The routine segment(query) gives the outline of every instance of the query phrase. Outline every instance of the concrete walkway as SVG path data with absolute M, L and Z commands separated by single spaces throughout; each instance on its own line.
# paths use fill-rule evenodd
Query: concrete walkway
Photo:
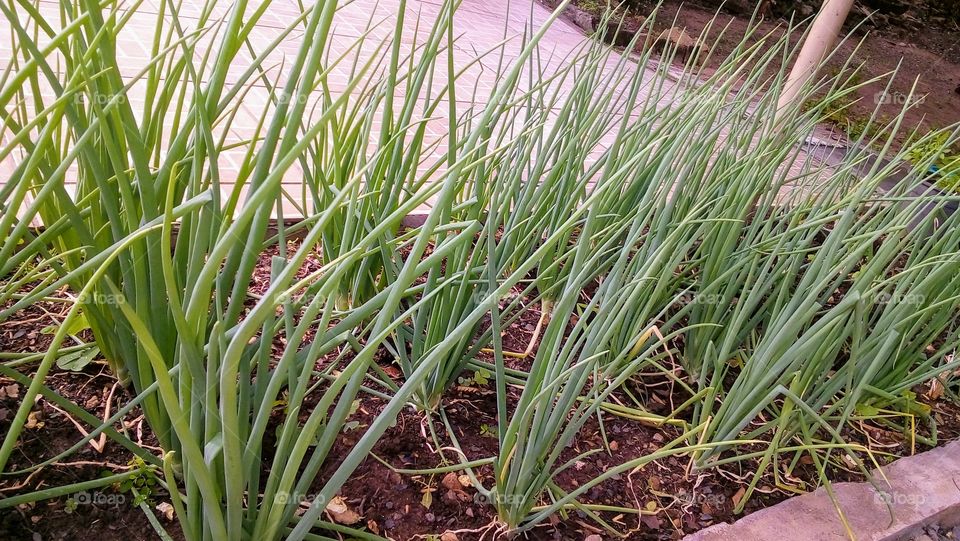
M 854 538 L 860 541 L 905 541 L 924 538 L 924 527 L 933 525 L 950 529 L 960 524 L 960 440 L 914 456 L 902 458 L 883 468 L 883 474 L 874 471 L 876 486 L 866 483 L 837 483 L 833 485 L 840 508 L 844 511 Z M 791 498 L 777 505 L 755 512 L 732 524 L 719 524 L 686 537 L 684 541 L 809 541 L 845 541 L 850 539 L 832 500 L 821 487 L 814 492 Z
M 456 66 L 466 71 L 456 82 L 459 110 L 482 109 L 494 85 L 499 54 L 482 55 L 502 44 L 504 60 L 514 60 L 523 45 L 523 37 L 549 20 L 550 10 L 534 0 L 464 0 L 454 19 Z M 342 4 L 333 23 L 334 36 L 330 43 L 330 54 L 345 53 L 368 28 L 369 36 L 358 56 L 370 57 L 379 42 L 393 38 L 395 21 L 401 6 L 400 0 L 353 0 Z M 144 0 L 119 34 L 117 49 L 123 78 L 131 81 L 149 62 L 157 19 L 162 0 Z M 547 74 L 562 66 L 571 53 L 584 46 L 587 40 L 581 29 L 560 18 L 547 30 L 540 43 L 540 56 Z M 250 34 L 253 47 L 259 51 L 265 50 L 302 12 L 296 0 L 273 0 L 262 19 Z M 407 0 L 405 10 L 404 33 L 401 39 L 402 54 L 412 53 L 444 6 L 437 0 Z M 240 143 L 249 140 L 269 96 L 266 86 L 256 81 L 245 95 L 225 138 L 228 143 Z M 426 144 L 437 142 L 432 154 L 421 160 L 422 171 L 442 158 L 446 150 L 447 109 L 442 107 L 427 122 Z M 299 48 L 304 34 L 298 29 L 283 40 L 263 64 L 272 70 L 269 75 L 280 79 Z M 246 148 L 238 148 L 220 155 L 220 174 L 224 192 L 230 191 Z M 5 16 L 0 18 L 0 67 L 6 67 L 11 61 L 11 25 Z M 197 0 L 185 0 L 180 11 L 180 24 L 188 31 L 196 26 L 202 3 Z M 294 166 L 284 176 L 284 185 L 294 201 L 303 193 L 301 172 Z M 135 84 L 129 93 L 135 115 L 141 113 L 145 107 L 146 84 Z M 59 26 L 59 3 L 53 0 L 40 0 L 38 4 L 41 13 Z M 235 80 L 249 66 L 253 56 L 244 49 L 232 68 L 227 81 Z M 345 62 L 333 70 L 331 91 L 338 92 L 337 83 L 347 84 L 351 63 Z M 17 161 L 25 157 L 15 154 L 0 162 L 0 179 L 9 178 Z M 228 14 L 231 2 L 223 1 L 215 6 L 211 20 L 215 22 Z M 66 188 L 71 194 L 77 181 L 76 168 L 67 175 Z M 284 213 L 287 218 L 299 215 L 295 203 L 287 202 Z M 6 130 L 0 133 L 0 142 L 8 143 L 12 135 Z M 209 32 L 205 39 L 222 39 L 216 32 Z M 645 66 L 636 66 L 648 75 L 653 71 Z M 606 143 L 602 141 L 594 155 L 598 155 Z M 800 173 L 802 160 L 792 166 Z M 202 44 L 197 51 L 198 62 L 203 52 Z M 568 79 L 562 82 L 567 88 L 573 83 Z M 260 4 L 253 0 L 248 11 Z M 442 78 L 434 87 L 442 86 Z M 27 18 L 21 7 L 20 15 Z M 41 45 L 50 39 L 41 39 Z
M 504 60 L 513 60 L 521 49 L 523 35 L 530 35 L 530 27 L 539 28 L 551 15 L 547 8 L 529 0 L 464 0 L 454 21 L 456 65 L 464 69 L 479 57 L 503 43 Z M 342 4 L 335 18 L 329 52 L 334 55 L 345 52 L 369 28 L 368 39 L 358 56 L 367 58 L 382 40 L 391 39 L 401 4 L 399 0 L 353 0 Z M 162 0 L 144 0 L 119 34 L 117 49 L 123 78 L 130 81 L 149 63 L 157 17 Z M 493 88 L 499 52 L 481 58 L 457 80 L 456 90 L 463 109 L 472 104 L 480 109 Z M 252 46 L 264 51 L 302 12 L 296 0 L 274 0 L 251 34 Z M 401 54 L 409 54 L 424 38 L 443 7 L 440 1 L 408 0 L 406 4 L 404 34 L 401 39 Z M 560 19 L 549 28 L 541 43 L 542 56 L 556 63 L 586 43 L 582 31 Z M 265 86 L 257 81 L 246 95 L 227 140 L 240 141 L 248 140 L 269 97 Z M 271 78 L 284 73 L 300 47 L 304 33 L 298 29 L 286 37 L 262 65 L 272 67 Z M 0 17 L 0 67 L 5 68 L 10 64 L 13 52 L 11 46 L 12 27 L 7 17 Z M 229 190 L 244 149 L 221 154 L 220 171 L 225 183 L 224 191 Z M 447 129 L 446 108 L 442 107 L 428 122 L 427 143 L 445 138 Z M 180 23 L 188 31 L 196 26 L 202 2 L 186 0 L 180 12 Z M 39 11 L 59 27 L 59 3 L 52 0 L 40 0 Z M 230 71 L 233 81 L 250 66 L 252 55 L 244 49 Z M 135 85 L 129 93 L 136 114 L 144 109 L 145 85 Z M 350 62 L 345 62 L 335 68 L 330 78 L 333 84 L 346 84 L 349 79 Z M 284 178 L 291 193 L 300 193 L 300 172 L 294 168 Z M 8 179 L 20 155 L 0 161 L 0 178 Z M 231 3 L 223 1 L 215 7 L 211 21 L 227 15 Z M 422 163 L 427 164 L 442 156 L 446 149 L 442 143 Z M 65 181 L 69 191 L 77 180 L 74 170 Z M 0 141 L 7 143 L 13 135 L 5 130 L 0 135 Z M 53 102 L 53 93 L 44 89 L 46 101 Z M 438 89 L 443 83 L 444 73 L 438 73 Z M 21 22 L 27 20 L 26 12 L 20 9 Z M 250 12 L 259 2 L 251 2 Z M 221 39 L 210 32 L 211 39 Z M 40 39 L 41 46 L 50 40 Z

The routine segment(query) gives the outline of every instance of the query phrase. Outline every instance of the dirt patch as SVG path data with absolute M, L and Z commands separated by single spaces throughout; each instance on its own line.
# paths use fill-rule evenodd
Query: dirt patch
M 62 497 L 0 510 L 0 539 L 21 540 L 59 540 L 92 539 L 107 541 L 153 540 L 158 538 L 143 512 L 134 505 L 134 494 L 118 484 Z M 96 479 L 105 474 L 120 473 L 135 468 L 134 455 L 118 444 L 108 439 L 101 451 L 88 444 L 62 460 L 32 472 L 0 479 L 0 495 L 5 497 L 46 488 L 52 488 Z M 73 446 L 82 436 L 72 416 L 41 398 L 34 408 L 29 422 L 11 456 L 7 472 L 28 468 L 54 457 Z M 59 393 L 98 417 L 103 417 L 109 398 L 114 412 L 132 398 L 122 387 L 114 387 L 116 381 L 101 363 L 95 362 L 80 372 L 54 370 L 46 382 Z M 144 421 L 139 408 L 135 408 L 114 428 L 125 432 L 143 447 L 159 455 L 157 442 Z M 5 432 L 26 388 L 5 378 L 0 378 L 0 385 L 4 390 L 0 403 L 0 432 Z M 152 507 L 170 499 L 162 487 L 153 485 L 145 502 Z M 175 540 L 183 539 L 176 523 L 160 518 L 161 522 Z
M 450 450 L 456 443 L 470 461 L 497 456 L 497 405 L 492 383 L 467 382 L 445 394 L 443 406 L 454 433 L 449 435 L 439 417 L 407 408 L 375 446 L 374 455 L 363 462 L 339 492 L 345 504 L 360 516 L 356 526 L 395 540 L 427 539 L 453 531 L 461 541 L 491 539 L 496 525 L 496 509 L 471 486 L 451 484 L 465 472 L 456 470 L 452 479 L 446 474 L 406 475 L 393 469 L 421 470 L 456 464 L 459 456 Z M 636 510 L 643 514 L 612 511 L 599 512 L 601 518 L 631 540 L 677 539 L 713 524 L 737 520 L 734 510 L 759 463 L 747 460 L 707 471 L 695 471 L 686 457 L 670 457 L 612 477 L 586 491 L 580 502 Z M 114 541 L 157 538 L 142 511 L 132 504 L 132 495 L 119 486 L 101 489 L 101 501 L 76 505 L 76 496 L 61 497 L 0 511 L 0 539 L 96 539 Z M 574 462 L 554 479 L 568 493 L 621 464 L 653 452 L 680 435 L 676 428 L 644 424 L 607 413 L 590 420 L 557 463 Z M 101 452 L 88 445 L 58 463 L 28 474 L 0 477 L 0 495 L 6 496 L 98 478 L 105 472 L 127 471 L 134 463 L 132 453 L 109 439 Z M 27 468 L 52 457 L 73 445 L 82 436 L 71 418 L 44 399 L 35 404 L 35 424 L 24 432 L 7 468 L 12 471 Z M 46 382 L 56 391 L 101 419 L 109 402 L 114 410 L 132 398 L 115 381 L 102 362 L 96 361 L 78 372 L 54 369 Z M 760 478 L 755 495 L 745 504 L 747 514 L 785 500 L 798 491 L 809 491 L 819 484 L 818 473 L 808 459 L 791 466 L 791 457 L 783 457 Z M 332 475 L 386 404 L 378 397 L 362 393 L 348 429 L 340 433 L 312 489 L 317 492 Z M 629 404 L 628 391 L 653 413 L 666 414 L 688 398 L 662 374 L 640 374 L 616 399 Z M 922 451 L 926 444 L 892 428 L 863 422 L 850 425 L 844 434 L 846 439 L 893 456 Z M 56 322 L 55 311 L 22 310 L 3 328 L 4 350 L 41 351 L 50 343 L 39 339 L 42 328 Z M 525 538 L 537 540 L 579 540 L 594 535 L 610 537 L 590 516 L 571 509 L 533 529 Z M 928 400 L 941 443 L 960 436 L 960 408 L 942 392 Z M 536 308 L 526 311 L 506 330 L 502 340 L 507 350 L 520 353 L 531 343 L 540 314 Z M 138 408 L 114 427 L 157 456 L 160 450 Z M 26 389 L 9 379 L 1 378 L 0 427 L 4 432 Z M 832 467 L 828 474 L 833 481 L 860 481 L 863 477 L 854 470 Z M 399 378 L 401 374 L 384 348 L 374 359 L 387 374 Z M 261 260 L 255 286 L 262 289 L 268 280 L 270 250 Z M 494 486 L 492 467 L 475 468 L 475 475 L 486 488 Z M 163 489 L 155 486 L 150 496 L 151 509 L 170 500 Z M 160 522 L 175 539 L 182 539 L 176 521 L 168 521 L 156 510 Z M 512 368 L 529 368 L 530 358 L 508 358 Z M 521 389 L 512 386 L 508 392 L 508 409 L 517 403 Z M 917 426 L 916 435 L 929 438 L 933 435 L 927 426 Z M 921 398 L 932 389 L 916 388 Z M 316 404 L 316 396 L 310 396 L 306 405 Z M 264 450 L 275 448 L 266 440 Z
M 881 78 L 863 86 L 848 100 L 844 100 L 844 110 L 833 112 L 831 121 L 843 131 L 855 137 L 865 130 L 867 121 L 876 110 L 879 119 L 888 119 L 897 115 L 905 103 L 911 105 L 905 116 L 904 131 L 895 143 L 903 145 L 914 127 L 921 133 L 944 128 L 960 122 L 960 26 L 947 18 L 935 18 L 922 22 L 912 21 L 896 24 L 897 18 L 877 29 L 869 25 L 853 26 L 863 15 L 855 12 L 849 19 L 848 31 L 853 33 L 841 43 L 826 69 L 836 73 L 851 58 L 850 67 L 859 66 L 858 73 L 852 82 L 858 84 Z M 656 36 L 673 27 L 684 29 L 690 36 L 699 36 L 705 28 L 711 27 L 705 38 L 709 44 L 717 43 L 716 52 L 707 64 L 707 68 L 716 67 L 741 41 L 750 25 L 749 18 L 725 12 L 717 13 L 715 6 L 701 2 L 681 2 L 670 0 L 663 4 L 653 31 Z M 749 42 L 754 43 L 764 34 L 782 36 L 787 20 L 769 16 L 759 24 L 759 32 Z M 653 7 L 652 3 L 640 1 L 627 14 L 635 27 L 637 18 L 647 15 Z M 595 0 L 576 0 L 575 4 L 596 17 L 606 4 Z M 780 65 L 772 65 L 771 69 L 779 69 Z M 895 72 L 891 83 L 889 75 Z

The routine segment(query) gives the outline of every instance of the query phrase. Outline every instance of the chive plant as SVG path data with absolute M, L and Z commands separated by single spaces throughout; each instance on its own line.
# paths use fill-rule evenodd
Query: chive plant
M 84 316 L 118 376 L 128 378 L 165 453 L 161 466 L 183 534 L 189 539 L 305 538 L 329 501 L 437 363 L 476 326 L 490 304 L 535 266 L 536 257 L 515 270 L 442 341 L 407 379 L 335 476 L 316 492 L 310 489 L 363 383 L 378 347 L 422 303 L 428 303 L 440 290 L 427 291 L 403 314 L 396 316 L 401 301 L 421 294 L 415 280 L 472 241 L 478 229 L 471 221 L 451 225 L 455 202 L 487 152 L 486 126 L 495 124 L 512 99 L 521 68 L 545 30 L 534 33 L 489 100 L 476 129 L 466 129 L 463 139 L 450 138 L 442 181 L 428 182 L 434 164 L 422 178 L 408 179 L 401 172 L 416 169 L 422 149 L 398 157 L 398 149 L 421 119 L 411 117 L 418 93 L 403 94 L 400 125 L 389 116 L 398 81 L 419 80 L 433 73 L 441 43 L 451 55 L 453 3 L 446 4 L 421 51 L 403 64 L 392 54 L 382 82 L 367 86 L 388 43 L 377 43 L 370 57 L 354 67 L 346 88 L 336 96 L 327 90 L 332 69 L 347 60 L 326 54 L 337 3 L 328 3 L 305 10 L 266 50 L 258 51 L 249 36 L 268 3 L 248 14 L 243 1 L 231 9 L 220 42 L 195 65 L 201 36 L 208 32 L 213 4 L 206 4 L 195 29 L 186 29 L 174 6 L 157 16 L 157 42 L 151 64 L 128 81 L 121 78 L 113 42 L 132 14 L 113 5 L 80 4 L 57 31 L 32 9 L 23 22 L 8 8 L 24 67 L 4 93 L 5 120 L 15 139 L 3 152 L 26 154 L 5 194 L 4 233 L 5 274 L 52 244 L 64 255 L 46 260 L 58 273 L 4 310 L 4 317 L 66 284 L 79 293 L 32 378 L 25 399 L 0 449 L 0 467 L 6 465 L 36 396 L 51 394 L 43 384 L 70 326 Z M 266 84 L 275 99 L 268 100 L 250 138 L 236 143 L 218 135 L 228 132 L 240 101 L 268 73 L 263 61 L 284 37 L 296 29 L 307 35 L 281 84 Z M 283 220 L 275 237 L 265 234 L 272 211 L 282 209 L 284 173 L 299 162 L 310 178 L 316 211 L 303 223 L 303 244 L 292 254 L 285 253 Z M 411 238 L 406 256 L 390 255 L 394 263 L 388 289 L 351 287 L 349 303 L 342 303 L 342 284 L 368 264 L 373 273 L 386 262 L 365 263 L 365 257 L 387 254 L 403 217 L 434 196 L 433 211 Z M 346 163 L 335 153 L 332 165 L 319 158 L 324 148 L 359 149 L 369 132 L 347 118 L 359 110 L 370 116 L 386 110 L 388 133 L 367 159 Z M 256 297 L 247 295 L 261 250 L 278 241 L 281 255 L 272 260 L 268 290 Z M 223 198 L 220 154 L 239 147 L 244 153 L 233 189 Z M 275 449 L 263 449 L 264 436 L 281 390 L 288 395 Z M 326 250 L 324 267 L 304 278 L 297 273 L 318 242 Z M 145 115 L 134 115 L 127 94 L 138 82 L 149 88 Z M 243 46 L 251 52 L 252 65 L 235 80 L 225 77 Z M 449 60 L 441 93 L 454 108 L 457 74 Z M 322 371 L 339 375 L 319 390 L 311 381 L 321 357 L 331 362 Z M 407 190 L 402 198 L 381 182 L 387 174 L 421 189 Z M 303 115 L 316 88 L 323 88 L 322 105 L 312 117 Z M 309 393 L 319 393 L 319 402 L 301 423 L 300 412 Z M 42 92 L 26 93 L 24 81 L 34 88 L 50 85 L 55 98 L 45 104 Z M 354 218 L 358 223 L 348 243 L 333 241 Z M 50 66 L 52 54 L 71 59 L 62 75 Z M 65 190 L 66 172 L 80 172 L 75 194 Z M 304 517 L 294 516 L 305 494 L 315 494 Z M 345 109 L 355 92 L 367 101 L 364 109 Z M 51 227 L 38 236 L 28 225 L 38 219 Z M 35 32 L 46 33 L 52 44 L 41 50 Z M 261 474 L 261 459 L 276 463 L 265 479 Z M 460 117 L 451 109 L 451 134 L 458 132 Z M 363 343 L 349 359 L 341 345 Z M 278 339 L 283 345 L 279 359 L 269 355 Z M 168 137 L 160 128 L 170 119 L 176 127 Z
M 940 215 L 948 199 L 919 183 L 926 176 L 913 169 L 899 181 L 892 176 L 905 165 L 904 155 L 893 155 L 889 165 L 857 169 L 864 163 L 881 163 L 897 125 L 883 126 L 880 160 L 854 151 L 836 168 L 814 168 L 802 162 L 796 146 L 831 102 L 850 90 L 841 76 L 812 83 L 802 94 L 815 105 L 810 113 L 777 114 L 777 92 L 760 94 L 759 87 L 780 88 L 783 74 L 765 75 L 772 60 L 789 52 L 788 40 L 769 41 L 737 52 L 702 86 L 667 89 L 675 108 L 648 111 L 626 129 L 617 144 L 635 148 L 629 161 L 615 162 L 628 178 L 642 178 L 648 166 L 650 184 L 623 182 L 648 189 L 642 201 L 653 206 L 624 242 L 617 266 L 601 274 L 600 287 L 585 307 L 574 307 L 582 282 L 562 291 L 562 317 L 548 328 L 514 413 L 505 416 L 491 497 L 507 530 L 530 529 L 550 514 L 534 511 L 545 497 L 552 512 L 571 506 L 592 513 L 552 480 L 580 456 L 557 466 L 560 452 L 598 407 L 597 400 L 581 400 L 611 392 L 647 363 L 674 378 L 666 363 L 671 339 L 682 339 L 682 364 L 688 377 L 679 383 L 689 392 L 695 408 L 688 437 L 700 468 L 748 458 L 761 458 L 749 491 L 782 453 L 794 468 L 803 453 L 811 454 L 825 484 L 826 463 L 864 448 L 848 444 L 842 430 L 852 420 L 881 410 L 932 421 L 908 389 L 956 366 L 950 359 L 957 346 L 956 242 L 950 226 L 956 218 Z M 759 437 L 767 451 L 719 460 L 720 453 L 746 443 L 757 445 Z M 911 263 L 933 273 L 920 280 Z M 574 251 L 592 245 L 585 236 L 578 239 Z M 827 97 L 813 98 L 827 87 Z
M 385 329 L 393 325 L 389 317 L 376 320 L 369 345 L 351 361 L 343 377 L 324 391 L 322 402 L 337 404 L 327 425 L 326 408 L 317 408 L 305 427 L 297 421 L 315 362 L 375 314 L 391 314 L 408 290 L 438 219 L 421 230 L 409 259 L 388 295 L 376 296 L 333 331 L 319 333 L 309 345 L 303 340 L 308 329 L 328 327 L 336 308 L 326 301 L 369 252 L 390 248 L 382 243 L 408 214 L 437 192 L 448 207 L 460 185 L 457 175 L 364 217 L 362 232 L 311 280 L 295 282 L 296 274 L 314 244 L 333 233 L 338 218 L 351 215 L 368 195 L 358 188 L 384 156 L 392 156 L 403 133 L 392 133 L 367 163 L 327 186 L 308 222 L 303 246 L 292 255 L 275 259 L 268 290 L 256 300 L 247 296 L 272 210 L 283 202 L 282 175 L 321 141 L 338 148 L 357 148 L 361 133 L 335 121 L 354 91 L 364 95 L 363 78 L 374 72 L 376 53 L 356 68 L 344 92 L 326 99 L 325 107 L 305 125 L 301 120 L 313 89 L 325 86 L 331 72 L 344 58 L 325 58 L 336 3 L 327 3 L 305 11 L 264 51 L 256 51 L 249 36 L 268 4 L 248 14 L 243 2 L 234 5 L 218 49 L 206 52 L 203 64 L 194 66 L 197 43 L 209 25 L 213 4 L 207 4 L 195 30 L 184 30 L 175 8 L 157 15 L 155 58 L 129 82 L 120 79 L 113 39 L 130 17 L 116 5 L 80 4 L 57 33 L 33 10 L 23 23 L 8 9 L 24 64 L 4 93 L 5 120 L 15 139 L 3 151 L 26 153 L 5 191 L 4 236 L 5 272 L 52 244 L 64 254 L 47 260 L 59 273 L 5 310 L 5 316 L 66 284 L 80 293 L 33 377 L 24 401 L 0 449 L 0 466 L 6 464 L 33 403 L 74 319 L 87 318 L 104 354 L 121 377 L 129 377 L 150 424 L 168 455 L 167 481 L 184 534 L 191 539 L 275 538 L 289 525 L 299 501 L 290 494 L 305 494 L 321 465 L 353 397 Z M 246 141 L 230 143 L 218 137 L 218 129 L 229 130 L 239 103 L 265 73 L 263 61 L 287 33 L 300 29 L 308 35 L 275 98 L 265 106 L 253 135 Z M 300 468 L 277 468 L 261 488 L 260 463 L 265 423 L 282 388 L 291 394 L 276 456 L 306 467 L 303 476 L 289 476 Z M 452 5 L 434 25 L 430 48 L 409 63 L 414 74 L 432 66 L 454 9 Z M 219 156 L 231 146 L 246 150 L 232 191 L 223 199 Z M 138 82 L 154 90 L 142 117 L 133 114 L 126 93 Z M 373 115 L 404 69 L 395 55 L 386 80 L 368 104 Z M 243 45 L 252 50 L 252 65 L 231 84 L 225 78 Z M 71 167 L 80 171 L 76 194 L 67 192 L 63 182 Z M 61 78 L 49 64 L 54 53 L 71 59 Z M 287 344 L 279 361 L 269 358 L 270 347 L 281 336 Z M 42 51 L 32 35 L 34 31 L 48 33 L 53 43 Z M 42 94 L 27 89 L 52 86 L 55 99 L 44 104 Z M 35 217 L 51 227 L 37 237 L 29 227 Z M 176 126 L 168 140 L 158 128 L 171 119 Z M 246 493 L 264 494 L 261 500 L 246 500 Z M 448 241 L 452 246 L 469 238 L 462 235 Z
M 487 283 L 487 274 L 506 278 L 538 251 L 542 252 L 533 284 L 523 290 L 528 295 L 534 286 L 541 303 L 542 316 L 526 351 L 508 353 L 521 357 L 527 356 L 549 314 L 566 270 L 564 260 L 571 256 L 572 239 L 582 228 L 582 221 L 570 222 L 578 208 L 589 209 L 590 215 L 610 218 L 616 212 L 634 207 L 606 192 L 623 194 L 621 179 L 599 172 L 616 158 L 609 150 L 590 160 L 590 154 L 596 152 L 604 135 L 613 130 L 639 92 L 643 71 L 632 69 L 623 56 L 615 60 L 612 48 L 597 41 L 569 58 L 569 62 L 557 72 L 546 72 L 532 61 L 527 72 L 531 87 L 501 113 L 504 120 L 490 136 L 487 162 L 473 174 L 467 183 L 470 188 L 453 219 L 485 223 L 473 246 L 463 246 L 446 259 L 443 267 L 426 276 L 425 289 L 445 288 L 429 304 L 424 304 L 398 334 L 398 343 L 390 348 L 407 377 L 416 370 L 421 359 L 477 308 L 482 299 L 497 285 Z M 488 332 L 466 337 L 439 365 L 418 398 L 421 407 L 435 412 L 445 390 L 466 370 L 474 354 L 490 345 L 493 336 Z M 515 316 L 523 295 L 509 303 L 504 318 Z M 620 209 L 601 208 L 601 203 L 583 204 L 589 198 L 602 202 L 618 201 Z M 610 238 L 612 231 L 590 230 L 595 242 Z M 624 101 L 622 91 L 629 83 L 631 90 Z M 593 267 L 591 278 L 599 274 L 599 267 Z
M 943 213 L 950 198 L 925 185 L 930 173 L 889 149 L 904 115 L 880 127 L 861 147 L 880 147 L 880 161 L 859 150 L 831 168 L 804 165 L 797 146 L 828 107 L 854 90 L 848 70 L 812 83 L 801 93 L 811 108 L 776 109 L 791 40 L 752 33 L 708 74 L 705 46 L 675 73 L 669 47 L 651 69 L 642 69 L 607 45 L 593 42 L 557 63 L 537 46 L 555 16 L 523 38 L 514 59 L 499 51 L 493 90 L 476 106 L 465 107 L 456 82 L 475 62 L 457 69 L 453 24 L 458 2 L 449 0 L 403 53 L 406 7 L 402 1 L 389 40 L 373 40 L 375 21 L 341 54 L 331 46 L 337 2 L 308 5 L 266 45 L 253 34 L 271 3 L 235 2 L 220 21 L 215 0 L 203 4 L 197 18 L 184 18 L 177 2 L 159 4 L 149 64 L 131 75 L 121 70 L 116 43 L 141 5 L 62 0 L 56 22 L 27 0 L 0 4 L 13 32 L 13 60 L 0 75 L 0 102 L 5 140 L 0 159 L 19 158 L 0 192 L 0 321 L 60 291 L 69 291 L 66 315 L 46 353 L 3 354 L 0 373 L 28 387 L 0 448 L 0 472 L 6 469 L 36 398 L 42 396 L 93 427 L 88 436 L 61 454 L 16 474 L 38 471 L 104 433 L 160 472 L 186 539 L 316 539 L 327 528 L 358 537 L 370 534 L 323 522 L 324 508 L 404 409 L 412 404 L 444 420 L 442 394 L 469 365 L 490 367 L 497 392 L 498 456 L 477 459 L 494 467 L 493 487 L 487 488 L 464 461 L 478 491 L 491 497 L 505 530 L 526 531 L 555 513 L 576 508 L 605 525 L 599 512 L 623 510 L 578 502 L 584 491 L 614 475 L 671 454 L 692 454 L 701 468 L 749 458 L 761 459 L 750 489 L 770 465 L 810 453 L 824 476 L 829 463 L 863 449 L 844 441 L 850 423 L 888 411 L 933 423 L 911 389 L 956 367 L 959 217 Z M 627 395 L 652 367 L 690 394 L 680 435 L 657 452 L 626 463 L 568 492 L 554 479 L 574 462 L 561 456 L 589 419 L 610 413 L 612 393 Z M 63 344 L 76 326 L 90 326 L 100 351 L 135 398 L 104 422 L 45 385 L 54 363 L 86 346 Z M 329 479 L 317 480 L 361 393 L 375 393 L 386 404 Z M 542 317 L 526 352 L 505 352 L 500 333 L 538 300 Z M 139 406 L 165 453 L 155 456 L 112 427 Z M 0 508 L 114 483 L 132 474 L 117 475 L 0 500 Z M 266 92 L 252 132 L 236 140 L 242 102 Z M 289 63 L 268 64 L 285 39 L 304 35 Z M 426 123 L 443 110 L 449 123 L 442 141 L 428 141 Z M 395 381 L 374 361 L 383 350 L 393 355 L 404 376 Z M 403 217 L 430 203 L 423 225 L 404 230 Z M 505 356 L 529 357 L 540 344 L 524 370 L 507 369 Z M 283 208 L 292 201 L 304 220 L 288 227 Z M 281 182 L 292 170 L 303 176 L 299 195 Z M 266 271 L 257 264 L 267 249 L 277 249 Z M 646 43 L 638 62 L 652 65 L 653 47 Z M 130 96 L 143 89 L 146 100 L 134 110 Z M 240 157 L 235 171 L 225 168 L 227 155 Z M 265 290 L 249 292 L 264 271 Z M 482 349 L 494 354 L 489 364 L 476 359 Z M 744 443 L 763 450 L 737 454 Z

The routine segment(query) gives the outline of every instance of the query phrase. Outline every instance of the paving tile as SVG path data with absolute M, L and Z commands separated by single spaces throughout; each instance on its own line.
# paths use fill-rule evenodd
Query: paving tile
M 875 483 L 837 483 L 833 485 L 836 502 L 822 489 L 789 499 L 774 506 L 753 513 L 732 524 L 719 524 L 685 537 L 685 541 L 723 541 L 727 540 L 756 541 L 776 540 L 781 541 L 831 540 L 842 541 L 850 539 L 837 511 L 837 506 L 843 510 L 854 538 L 863 541 L 904 541 L 921 534 L 924 527 L 934 524 L 947 528 L 960 525 L 960 442 L 956 441 L 920 454 L 900 459 L 874 473 Z
M 524 37 L 547 21 L 551 11 L 534 0 L 464 0 L 453 22 L 455 64 L 459 76 L 454 84 L 459 112 L 473 108 L 478 113 L 501 82 L 496 75 L 498 64 L 516 59 L 524 45 Z M 404 30 L 400 40 L 402 57 L 419 54 L 431 26 L 444 8 L 439 0 L 355 0 L 341 5 L 334 18 L 326 66 L 342 55 L 344 60 L 330 69 L 329 90 L 335 94 L 345 93 L 351 78 L 352 62 L 374 61 L 374 71 L 363 76 L 360 88 L 377 83 L 389 54 L 389 47 L 377 48 L 394 37 L 394 27 L 403 4 Z M 225 92 L 237 88 L 254 58 L 276 44 L 264 59 L 266 81 L 258 76 L 244 83 L 235 100 L 217 122 L 221 126 L 229 117 L 231 124 L 224 140 L 234 142 L 251 141 L 265 104 L 271 99 L 268 86 L 285 84 L 285 72 L 294 61 L 304 39 L 304 23 L 284 36 L 285 29 L 296 21 L 302 10 L 296 0 L 274 0 L 250 35 L 252 53 L 244 48 L 226 75 Z M 120 72 L 125 81 L 133 81 L 148 65 L 155 49 L 154 32 L 160 13 L 164 13 L 165 27 L 172 27 L 169 9 L 161 10 L 163 0 L 144 0 L 134 14 L 120 9 L 117 16 L 130 16 L 116 41 Z M 536 55 L 544 78 L 577 60 L 587 43 L 581 31 L 560 18 L 545 32 Z M 444 142 L 448 129 L 445 60 L 441 59 L 431 87 L 423 92 L 436 106 L 426 120 L 428 142 Z M 230 2 L 218 2 L 208 17 L 209 30 L 196 40 L 194 56 L 197 65 L 210 45 L 222 39 L 226 27 L 215 24 L 229 16 Z M 242 161 L 244 148 L 222 153 L 218 169 L 225 189 L 229 191 Z M 206 5 L 197 0 L 184 0 L 177 20 L 187 33 L 195 29 Z M 0 21 L 0 67 L 11 63 L 11 23 L 4 17 Z M 128 95 L 136 115 L 142 119 L 146 93 L 145 84 L 134 83 Z M 439 144 L 422 160 L 421 169 L 427 171 L 431 164 L 444 161 L 445 144 Z M 59 3 L 52 0 L 40 0 L 39 11 L 54 21 L 59 21 Z M 319 90 L 311 93 L 304 114 L 307 123 L 323 95 Z M 8 173 L 23 156 L 15 153 L 0 163 L 0 173 Z M 555 85 L 561 96 L 567 95 L 576 82 L 569 75 Z M 597 159 L 614 135 L 602 139 L 590 159 Z M 296 165 L 284 174 L 284 182 L 297 182 L 298 169 Z M 164 123 L 165 138 L 173 138 L 172 118 Z M 631 64 L 632 68 L 645 70 L 644 78 L 652 78 L 653 68 Z M 206 84 L 211 76 L 210 68 L 198 74 L 201 84 Z M 40 89 L 47 102 L 53 99 L 54 92 L 47 86 Z M 526 74 L 517 85 L 522 91 L 531 88 Z M 64 63 L 51 54 L 51 66 L 58 71 Z M 613 69 L 618 57 L 612 57 L 603 68 L 608 72 Z M 355 47 L 357 38 L 367 32 L 367 37 L 360 47 Z M 9 141 L 11 134 L 6 130 L 0 133 L 1 141 Z M 425 111 L 422 99 L 416 112 L 423 119 Z M 40 33 L 40 47 L 51 40 Z M 22 8 L 18 6 L 18 18 L 27 18 Z M 660 98 L 663 106 L 670 106 L 669 97 Z M 67 175 L 75 183 L 76 170 Z M 379 132 L 378 124 L 374 128 L 374 141 Z M 626 91 L 626 83 L 621 81 L 618 87 Z

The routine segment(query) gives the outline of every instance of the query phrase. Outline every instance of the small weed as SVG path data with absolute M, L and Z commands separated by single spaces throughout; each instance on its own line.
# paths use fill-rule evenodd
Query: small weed
M 158 482 L 155 468 L 146 464 L 140 457 L 134 457 L 128 464 L 136 468 L 136 473 L 119 484 L 115 485 L 115 489 L 121 493 L 125 493 L 129 492 L 133 494 L 132 505 L 137 506 L 142 503 L 146 503 L 152 505 L 151 497 Z M 105 472 L 106 476 L 112 473 Z
M 909 146 L 907 153 L 909 161 L 917 165 L 929 164 L 930 172 L 937 175 L 936 185 L 944 190 L 957 191 L 960 186 L 960 151 L 950 144 L 951 133 L 947 131 L 941 131 L 931 137 L 923 136 Z
M 465 387 L 482 387 L 488 385 L 490 381 L 491 373 L 487 370 L 481 368 L 474 372 L 472 377 L 459 377 L 458 380 L 459 385 Z
M 483 437 L 497 438 L 496 429 L 495 427 L 491 427 L 487 424 L 480 424 L 480 436 Z

